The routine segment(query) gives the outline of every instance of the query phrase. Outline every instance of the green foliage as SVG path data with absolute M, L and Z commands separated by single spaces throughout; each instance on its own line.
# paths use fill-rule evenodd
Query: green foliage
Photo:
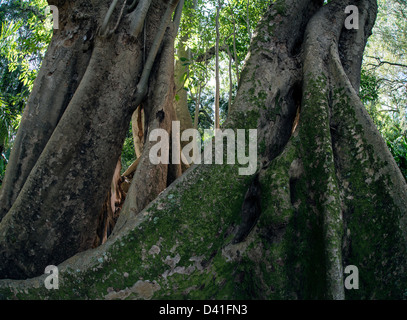
M 0 43 L 0 146 L 2 153 L 0 156 L 0 180 L 2 179 L 8 159 L 13 141 L 17 131 L 23 110 L 30 93 L 42 60 L 51 38 L 51 23 L 46 21 L 45 10 L 47 3 L 45 0 L 36 0 L 24 1 L 19 0 L 15 1 L 0 1 L 0 18 L 1 22 Z
M 378 81 L 375 74 L 371 72 L 370 72 L 363 68 L 361 74 L 361 80 L 360 97 L 363 103 L 366 104 L 370 102 L 374 102 L 378 100 L 379 96 L 379 88 Z
M 122 170 L 121 174 L 123 174 L 130 166 L 136 159 L 133 136 L 132 131 L 132 126 L 130 125 L 125 141 L 123 145 L 122 154 L 121 156 Z
M 369 41 L 365 54 L 361 78 L 361 87 L 360 96 L 368 111 L 380 131 L 405 178 L 407 179 L 407 150 L 406 145 L 407 123 L 407 22 L 407 0 L 393 0 L 389 1 L 379 0 L 379 12 L 373 34 Z
M 402 136 L 398 136 L 400 131 L 396 127 L 392 127 L 386 138 L 387 144 L 395 159 L 405 178 L 407 179 L 407 142 L 406 135 Z
M 215 98 L 212 91 L 209 89 L 204 89 L 201 95 L 199 119 L 199 124 L 198 129 L 202 137 L 205 129 L 213 129 L 214 121 L 214 113 L 213 106 L 215 102 Z M 228 97 L 226 92 L 221 92 L 224 94 L 221 94 L 219 108 L 220 106 L 220 118 L 222 119 L 221 124 L 224 122 L 227 117 L 228 107 Z M 189 99 L 188 103 L 188 107 L 191 114 L 193 121 L 195 117 L 196 99 Z
M 192 120 L 195 115 L 195 108 L 198 98 L 200 87 L 202 91 L 199 118 L 199 129 L 203 134 L 203 130 L 213 128 L 214 110 L 215 82 L 214 78 L 215 62 L 215 55 L 209 51 L 215 47 L 216 39 L 214 35 L 216 20 L 216 7 L 220 6 L 220 68 L 221 85 L 220 96 L 220 125 L 226 121 L 229 97 L 229 59 L 232 58 L 232 102 L 237 91 L 238 86 L 237 79 L 242 68 L 249 49 L 252 34 L 258 22 L 269 6 L 270 1 L 258 0 L 243 1 L 239 0 L 186 1 L 177 42 L 181 42 L 189 48 L 191 60 L 175 56 L 189 66 L 189 72 L 185 75 L 185 87 L 188 92 L 188 102 Z M 198 61 L 198 57 L 204 58 L 206 53 L 207 61 Z
M 403 128 L 403 124 L 402 120 L 397 113 L 391 113 L 381 110 L 380 109 L 380 105 L 374 102 L 367 105 L 367 109 L 372 118 L 386 142 L 386 143 L 403 175 L 407 179 L 407 131 Z M 404 120 L 407 116 L 406 112 L 404 115 Z

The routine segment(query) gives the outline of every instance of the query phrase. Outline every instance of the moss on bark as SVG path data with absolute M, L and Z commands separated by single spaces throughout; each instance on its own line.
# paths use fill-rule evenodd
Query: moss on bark
M 238 176 L 238 166 L 201 165 L 192 167 L 143 211 L 136 215 L 130 214 L 127 220 L 104 245 L 96 249 L 79 254 L 60 265 L 60 290 L 47 291 L 43 283 L 45 276 L 23 281 L 0 280 L 0 299 L 19 299 L 311 299 L 340 298 L 343 290 L 347 299 L 403 299 L 407 288 L 406 268 L 407 263 L 406 184 L 379 135 L 369 119 L 340 64 L 337 47 L 331 33 L 309 33 L 308 59 L 303 73 L 292 56 L 295 40 L 286 47 L 278 41 L 292 34 L 302 39 L 301 30 L 311 17 L 303 16 L 304 8 L 313 5 L 317 7 L 317 1 L 285 1 L 278 2 L 285 5 L 288 22 L 275 13 L 279 5 L 269 12 L 270 25 L 265 18 L 260 27 L 264 31 L 273 26 L 273 40 L 262 33 L 252 41 L 253 52 L 242 75 L 241 87 L 227 127 L 243 129 L 258 128 L 260 169 L 258 175 L 261 193 L 261 213 L 254 228 L 243 241 L 235 244 L 234 239 L 242 220 L 241 214 L 247 191 L 256 177 Z M 342 285 L 343 275 L 337 273 L 348 265 L 358 266 L 360 273 L 360 289 L 351 291 L 336 287 Z M 289 124 L 295 110 L 300 110 L 300 123 L 291 137 L 280 137 L 276 131 Z M 302 80 L 302 100 L 293 99 L 292 89 Z M 315 18 L 329 19 L 329 6 Z M 285 143 L 271 154 L 272 143 Z M 341 1 L 330 1 L 335 9 L 341 5 Z M 326 47 L 335 49 L 329 55 Z M 303 21 L 297 21 L 294 17 L 302 17 Z M 283 66 L 277 62 L 285 58 Z M 312 28 L 320 26 L 314 21 Z M 319 50 L 317 45 L 326 46 Z

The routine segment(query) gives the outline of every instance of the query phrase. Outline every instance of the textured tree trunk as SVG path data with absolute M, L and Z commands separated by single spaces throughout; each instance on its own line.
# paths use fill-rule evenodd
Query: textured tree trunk
M 374 0 L 344 1 L 332 0 L 327 5 L 315 0 L 281 0 L 272 5 L 253 35 L 249 56 L 242 71 L 239 89 L 226 127 L 236 129 L 258 129 L 258 172 L 253 176 L 239 176 L 238 165 L 195 165 L 141 211 L 136 191 L 148 187 L 142 183 L 134 184 L 122 212 L 123 220 L 106 243 L 95 250 L 81 253 L 59 265 L 61 283 L 58 292 L 43 289 L 44 276 L 20 282 L 7 280 L 0 281 L 0 295 L 5 298 L 36 298 L 175 299 L 402 299 L 407 285 L 407 185 L 395 162 L 357 95 L 358 90 L 361 56 L 376 16 L 377 4 Z M 344 29 L 345 7 L 350 4 L 357 5 L 360 11 L 360 30 Z M 344 286 L 344 269 L 351 265 L 358 267 L 360 274 L 359 290 L 347 290 Z M 154 93 L 148 100 L 155 107 L 167 104 L 162 100 L 154 101 Z M 150 88 L 163 88 L 155 83 L 160 77 L 153 77 Z M 119 288 L 119 292 L 108 292 L 110 287 Z M 167 174 L 157 169 L 163 177 Z
M 122 15 L 123 2 L 115 7 L 109 23 L 105 24 L 110 1 L 100 1 L 96 4 L 55 2 L 61 7 L 60 14 L 63 22 L 69 17 L 86 20 L 85 26 L 90 25 L 91 32 L 84 32 L 80 24 L 69 21 L 60 25 L 37 81 L 23 120 L 15 148 L 13 162 L 2 192 L 6 200 L 5 214 L 0 225 L 0 277 L 18 278 L 37 275 L 43 271 L 45 265 L 59 263 L 76 253 L 91 248 L 96 234 L 97 220 L 111 182 L 133 111 L 144 97 L 145 83 L 154 64 L 155 56 L 176 4 L 173 0 L 168 2 L 144 0 L 139 3 L 135 11 Z M 145 42 L 139 25 L 144 26 L 143 7 L 150 7 L 145 22 Z M 87 54 L 81 45 L 85 41 L 90 41 L 91 54 Z M 70 59 L 73 54 L 78 54 L 81 64 Z M 32 126 L 39 129 L 35 135 L 31 132 Z M 143 67 L 143 52 L 147 58 Z M 71 50 L 65 49 L 68 45 L 75 47 Z M 54 121 L 47 111 L 55 115 Z M 66 70 L 66 60 L 71 69 Z M 75 71 L 79 66 L 82 73 Z M 55 102 L 58 110 L 54 112 Z
M 0 221 L 10 209 L 20 192 L 30 173 L 55 129 L 84 75 L 92 53 L 97 24 L 92 17 L 92 8 L 77 1 L 61 4 L 56 1 L 49 1 L 50 5 L 58 4 L 60 15 L 60 31 L 55 33 L 50 44 L 45 58 L 34 85 L 33 91 L 26 107 L 10 158 L 5 178 L 0 194 Z M 73 7 L 79 7 L 78 12 L 73 12 Z M 82 41 L 74 41 L 78 39 L 85 39 Z

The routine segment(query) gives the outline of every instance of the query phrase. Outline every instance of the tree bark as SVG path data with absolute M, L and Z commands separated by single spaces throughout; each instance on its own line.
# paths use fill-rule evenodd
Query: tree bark
M 144 109 L 140 105 L 133 114 L 132 117 L 132 129 L 134 145 L 136 157 L 139 158 L 141 157 L 144 148 L 145 136 L 145 122 Z
M 344 1 L 332 0 L 327 5 L 315 0 L 287 0 L 274 3 L 260 23 L 252 40 L 249 57 L 241 74 L 240 86 L 225 127 L 236 129 L 258 129 L 258 172 L 253 176 L 239 176 L 238 165 L 195 165 L 140 212 L 138 202 L 131 199 L 136 193 L 129 196 L 122 214 L 125 220 L 104 245 L 95 250 L 81 253 L 59 265 L 61 282 L 59 291 L 48 291 L 43 288 L 44 276 L 24 281 L 0 280 L 0 295 L 5 298 L 27 298 L 152 299 L 402 299 L 407 285 L 407 185 L 395 162 L 357 95 L 357 70 L 348 70 L 350 64 L 359 65 L 352 58 L 364 45 L 376 15 L 377 5 L 373 0 Z M 364 32 L 354 50 L 344 49 L 339 44 L 349 38 L 344 36 L 345 6 L 354 3 L 365 10 L 361 22 Z M 359 267 L 361 281 L 359 290 L 346 290 L 344 286 L 344 268 L 351 265 Z M 120 292 L 108 292 L 110 287 L 120 288 Z M 166 105 L 162 99 L 153 105 Z
M 175 8 L 176 2 L 171 1 L 163 6 L 161 1 L 152 2 L 146 21 L 146 48 L 140 38 L 140 34 L 130 35 L 132 12 L 123 19 L 118 8 L 113 11 L 113 21 L 107 26 L 110 30 L 107 36 L 102 36 L 95 32 L 92 54 L 81 81 L 67 104 L 66 109 L 54 130 L 45 145 L 18 196 L 1 222 L 0 255 L 0 277 L 16 278 L 38 275 L 46 265 L 59 263 L 78 252 L 88 249 L 92 246 L 96 232 L 97 220 L 110 185 L 132 114 L 144 95 L 146 76 L 150 71 L 148 64 L 154 61 L 151 52 L 155 55 L 161 40 L 161 24 L 166 29 L 164 22 L 160 23 L 166 15 L 171 18 L 170 14 Z M 48 54 L 36 85 L 32 99 L 36 99 L 38 88 L 51 71 L 66 81 L 70 76 L 64 68 L 55 70 L 46 68 L 54 57 Z M 109 1 L 100 1 L 99 6 L 89 7 L 89 15 L 98 19 L 88 18 L 96 31 L 96 21 L 103 21 L 109 5 Z M 144 49 L 149 57 L 143 69 L 142 60 Z M 69 15 L 80 8 L 73 6 L 65 13 Z M 82 43 L 83 37 L 72 34 L 76 42 Z M 26 143 L 20 142 L 15 149 L 26 148 Z M 42 112 L 51 106 L 43 100 L 44 109 L 38 108 Z M 69 31 L 62 27 L 58 32 L 62 34 Z M 26 132 L 27 128 L 23 122 L 21 132 Z M 116 31 L 113 26 L 121 20 L 119 27 Z M 47 118 L 44 113 L 39 113 L 40 119 Z M 47 96 L 48 92 L 44 95 L 39 92 L 41 100 Z M 146 0 L 139 3 L 138 8 L 142 7 Z M 23 165 L 15 159 L 16 165 Z M 133 15 L 140 13 L 137 8 Z M 95 183 L 98 187 L 92 188 Z M 138 81 L 139 85 L 134 89 Z M 37 148 L 35 142 L 33 148 Z

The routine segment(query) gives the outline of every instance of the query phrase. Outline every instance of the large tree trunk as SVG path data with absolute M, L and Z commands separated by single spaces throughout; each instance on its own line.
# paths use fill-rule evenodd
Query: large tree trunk
M 61 8 L 60 16 L 77 18 L 77 11 L 92 26 L 91 33 L 82 34 L 81 25 L 70 23 L 61 24 L 36 83 L 33 95 L 25 113 L 19 134 L 22 140 L 16 141 L 13 162 L 2 190 L 7 207 L 0 225 L 0 276 L 14 278 L 33 276 L 42 273 L 44 266 L 51 263 L 59 263 L 76 253 L 91 248 L 96 234 L 97 220 L 111 182 L 133 111 L 143 99 L 147 88 L 146 83 L 162 39 L 176 5 L 176 1 L 163 2 L 144 0 L 139 3 L 135 11 L 122 15 L 123 2 L 114 9 L 110 23 L 98 28 L 108 12 L 110 1 L 100 1 L 94 5 L 86 5 L 86 10 L 81 11 L 82 5 L 78 3 L 63 5 L 64 1 L 53 3 Z M 67 71 L 65 64 L 58 69 L 58 54 L 70 43 L 59 39 L 66 34 L 79 49 L 72 50 L 67 56 L 77 53 L 82 64 L 73 63 L 72 70 Z M 84 60 L 88 55 L 79 44 L 90 40 L 92 49 L 87 66 Z M 150 7 L 145 23 L 145 42 L 140 31 L 144 21 L 142 7 Z M 52 110 L 57 99 L 58 110 L 54 120 L 47 114 L 47 110 Z M 61 88 L 63 95 L 55 100 L 47 98 Z M 38 126 L 37 135 L 27 138 L 32 127 Z M 72 77 L 78 81 L 77 87 L 67 84 Z M 81 67 L 82 74 L 76 75 L 76 67 Z M 143 66 L 143 51 L 148 58 Z M 51 124 L 36 123 L 37 120 Z
M 60 31 L 55 33 L 50 44 L 24 113 L 11 155 L 3 185 L 0 194 L 0 221 L 11 208 L 39 157 L 44 149 L 47 143 L 79 85 L 84 75 L 91 56 L 97 25 L 92 17 L 93 11 L 91 7 L 78 1 L 72 1 L 68 3 L 60 4 L 56 1 L 47 1 L 51 4 L 58 4 L 60 15 Z M 78 6 L 79 11 L 72 11 Z
M 360 101 L 357 94 L 362 53 L 375 19 L 377 6 L 374 0 L 343 1 L 335 0 L 324 6 L 321 0 L 281 0 L 272 5 L 253 36 L 249 56 L 242 74 L 239 89 L 226 126 L 235 129 L 258 128 L 259 166 L 255 176 L 239 176 L 238 165 L 195 165 L 142 211 L 137 195 L 144 186 L 138 181 L 129 192 L 122 214 L 122 222 L 105 244 L 95 250 L 81 253 L 59 265 L 61 282 L 59 291 L 47 291 L 43 287 L 44 276 L 20 282 L 7 280 L 0 281 L 0 294 L 7 298 L 94 298 L 117 299 L 125 298 L 146 299 L 156 298 L 219 299 L 365 299 L 402 298 L 407 285 L 407 185 L 391 155 Z M 345 7 L 353 3 L 359 7 L 361 28 L 357 31 L 344 29 Z M 344 268 L 350 265 L 358 266 L 360 273 L 360 290 L 344 290 Z M 153 97 L 148 97 L 155 108 L 166 103 Z M 33 192 L 25 183 L 22 193 Z M 120 288 L 120 292 L 108 292 L 109 287 Z M 154 78 L 150 84 L 161 88 Z M 155 175 L 166 173 L 158 169 Z M 55 204 L 51 210 L 59 212 Z

